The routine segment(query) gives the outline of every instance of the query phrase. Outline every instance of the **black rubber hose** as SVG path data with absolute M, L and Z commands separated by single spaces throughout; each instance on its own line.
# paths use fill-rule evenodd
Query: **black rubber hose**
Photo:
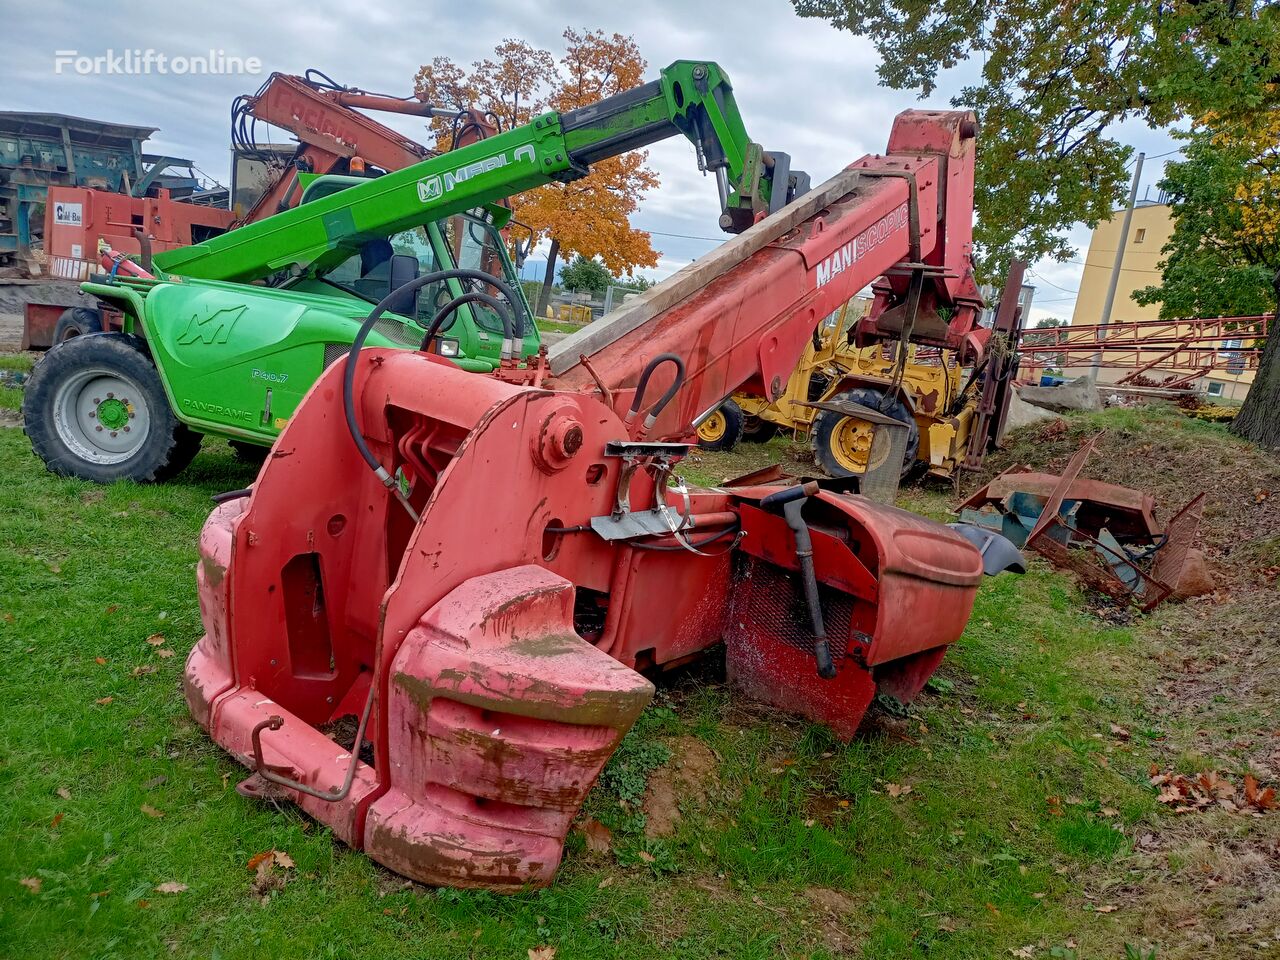
M 211 500 L 216 504 L 221 504 L 225 502 L 250 496 L 252 492 L 252 488 L 242 488 L 215 494 L 211 496 Z
M 477 291 L 470 291 L 451 300 L 435 314 L 428 326 L 420 347 L 421 351 L 426 351 L 446 318 L 464 304 L 471 302 L 478 302 L 490 307 L 502 319 L 505 344 L 510 344 L 513 349 L 518 341 L 514 338 L 512 315 L 506 306 L 490 295 Z
M 343 406 L 347 426 L 359 453 L 380 480 L 397 497 L 416 522 L 417 514 L 399 488 L 394 478 L 382 465 L 369 449 L 359 429 L 354 406 L 354 379 L 357 357 L 375 324 L 398 298 L 432 283 L 451 279 L 480 280 L 492 285 L 514 302 L 514 293 L 506 283 L 482 271 L 462 267 L 424 274 L 392 291 L 377 304 L 359 328 L 348 353 L 343 376 Z
M 656 356 L 645 366 L 638 381 L 632 404 L 626 418 L 627 423 L 632 422 L 639 413 L 642 407 L 649 380 L 656 369 L 663 363 L 672 363 L 676 368 L 676 374 L 671 385 L 647 413 L 644 425 L 646 430 L 653 425 L 657 417 L 684 383 L 685 369 L 683 360 L 677 354 L 667 352 Z

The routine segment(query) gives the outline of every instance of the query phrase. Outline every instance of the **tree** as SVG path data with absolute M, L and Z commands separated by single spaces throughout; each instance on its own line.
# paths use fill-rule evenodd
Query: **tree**
M 494 58 L 474 62 L 468 72 L 446 57 L 437 57 L 417 71 L 414 94 L 425 101 L 459 109 L 470 106 L 492 113 L 505 129 L 526 123 L 545 110 L 568 111 L 640 85 L 647 65 L 632 39 L 614 32 L 564 30 L 565 52 L 558 60 L 549 51 L 537 49 L 520 40 L 507 40 L 495 47 Z M 630 274 L 638 267 L 658 264 L 648 233 L 631 228 L 629 220 L 646 191 L 659 185 L 658 175 L 646 166 L 648 151 L 635 151 L 596 162 L 590 175 L 567 184 L 551 184 L 509 198 L 516 218 L 533 229 L 535 241 L 550 238 L 548 261 L 538 313 L 544 312 L 561 251 L 591 260 L 599 258 L 609 272 Z M 438 149 L 448 149 L 452 141 L 452 124 L 446 117 L 433 120 Z
M 599 261 L 578 255 L 560 271 L 560 283 L 563 288 L 576 292 L 585 291 L 597 296 L 603 296 L 609 285 L 614 282 L 614 277 Z
M 1274 233 L 1246 228 L 1247 206 L 1238 199 L 1251 188 L 1260 193 L 1253 147 L 1239 138 L 1201 128 L 1189 137 L 1183 161 L 1168 164 L 1159 186 L 1169 197 L 1175 230 L 1162 250 L 1161 282 L 1136 291 L 1133 298 L 1140 304 L 1160 304 L 1161 318 L 1255 315 L 1275 309 L 1271 278 L 1280 265 L 1280 246 Z
M 1189 136 L 1184 161 L 1169 164 L 1159 186 L 1169 194 L 1175 230 L 1162 250 L 1161 283 L 1135 292 L 1138 303 L 1159 303 L 1161 318 L 1256 315 L 1275 311 L 1280 303 L 1280 110 L 1232 120 L 1211 116 Z M 1263 349 L 1254 383 L 1232 426 L 1234 432 L 1263 446 L 1280 447 L 1280 336 L 1273 332 Z
M 878 71 L 883 85 L 933 94 L 940 72 L 974 57 L 982 60 L 979 81 L 960 90 L 951 103 L 978 110 L 981 125 L 976 182 L 978 269 L 983 278 L 1001 277 L 1010 258 L 1070 257 L 1065 229 L 1081 220 L 1091 227 L 1108 216 L 1123 196 L 1129 148 L 1106 135 L 1116 122 L 1133 117 L 1158 127 L 1211 113 L 1235 118 L 1280 105 L 1280 10 L 1264 0 L 1154 0 L 1144 4 L 1112 0 L 991 0 L 987 3 L 957 0 L 792 0 L 800 15 L 823 18 L 873 42 L 882 56 Z

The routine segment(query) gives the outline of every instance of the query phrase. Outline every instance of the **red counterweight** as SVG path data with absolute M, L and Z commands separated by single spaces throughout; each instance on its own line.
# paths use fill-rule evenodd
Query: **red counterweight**
M 983 568 L 977 549 L 942 524 L 813 484 L 685 489 L 673 476 L 697 417 L 747 381 L 785 379 L 820 320 L 867 284 L 886 276 L 885 309 L 919 324 L 924 304 L 952 309 L 947 336 L 968 336 L 980 305 L 970 271 L 973 115 L 909 112 L 896 123 L 891 154 L 866 158 L 566 343 L 530 369 L 507 366 L 494 378 L 465 373 L 438 356 L 374 348 L 360 352 L 353 374 L 354 415 L 371 456 L 397 481 L 397 498 L 363 459 L 344 424 L 342 360 L 322 375 L 285 429 L 248 496 L 220 504 L 203 529 L 198 580 L 206 634 L 186 663 L 186 692 L 193 714 L 215 739 L 255 772 L 241 791 L 288 797 L 380 862 L 424 883 L 508 890 L 552 880 L 568 826 L 602 768 L 653 692 L 644 674 L 726 644 L 730 680 L 745 692 L 852 735 L 877 690 L 910 700 L 966 625 Z M 335 732 L 348 717 L 361 718 L 356 737 Z

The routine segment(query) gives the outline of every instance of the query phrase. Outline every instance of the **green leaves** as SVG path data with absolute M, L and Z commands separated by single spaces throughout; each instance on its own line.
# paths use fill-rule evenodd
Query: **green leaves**
M 980 81 L 954 95 L 952 104 L 978 110 L 982 133 L 978 145 L 976 241 L 980 275 L 986 280 L 1001 276 L 1010 258 L 1069 257 L 1065 229 L 1080 220 L 1093 227 L 1122 200 L 1130 149 L 1106 134 L 1116 122 L 1137 117 L 1156 127 L 1208 114 L 1242 116 L 1280 104 L 1280 14 L 1272 4 L 1223 0 L 1135 4 L 1122 0 L 998 0 L 983 5 L 966 0 L 792 0 L 799 15 L 824 18 L 875 43 L 882 60 L 878 70 L 883 85 L 933 94 L 940 72 L 971 59 L 981 60 Z
M 1274 310 L 1273 276 L 1280 265 L 1280 245 L 1275 239 L 1250 233 L 1245 229 L 1243 204 L 1237 199 L 1240 188 L 1258 177 L 1257 149 L 1245 138 L 1228 137 L 1217 130 L 1201 129 L 1190 136 L 1183 161 L 1169 164 L 1159 185 L 1168 195 L 1174 211 L 1175 230 L 1164 248 L 1162 283 L 1139 290 L 1134 299 L 1141 304 L 1161 303 L 1161 317 L 1256 315 Z

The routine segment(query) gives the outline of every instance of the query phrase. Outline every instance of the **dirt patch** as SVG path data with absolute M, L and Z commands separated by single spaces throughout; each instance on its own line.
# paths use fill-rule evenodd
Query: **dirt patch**
M 646 789 L 642 807 L 645 818 L 645 835 L 651 838 L 670 836 L 674 833 L 681 818 L 680 807 L 704 803 L 717 782 L 718 759 L 708 746 L 694 737 L 686 736 L 673 739 L 667 742 L 671 752 L 671 760 L 651 774 Z
M 836 956 L 853 955 L 858 941 L 846 927 L 846 919 L 854 916 L 859 907 L 857 901 L 846 893 L 828 888 L 812 887 L 804 890 L 803 895 L 815 909 L 817 916 L 812 920 L 826 948 Z
M 831 914 L 842 915 L 853 913 L 858 907 L 857 901 L 848 894 L 828 888 L 811 887 L 805 890 L 803 895 L 817 907 Z

